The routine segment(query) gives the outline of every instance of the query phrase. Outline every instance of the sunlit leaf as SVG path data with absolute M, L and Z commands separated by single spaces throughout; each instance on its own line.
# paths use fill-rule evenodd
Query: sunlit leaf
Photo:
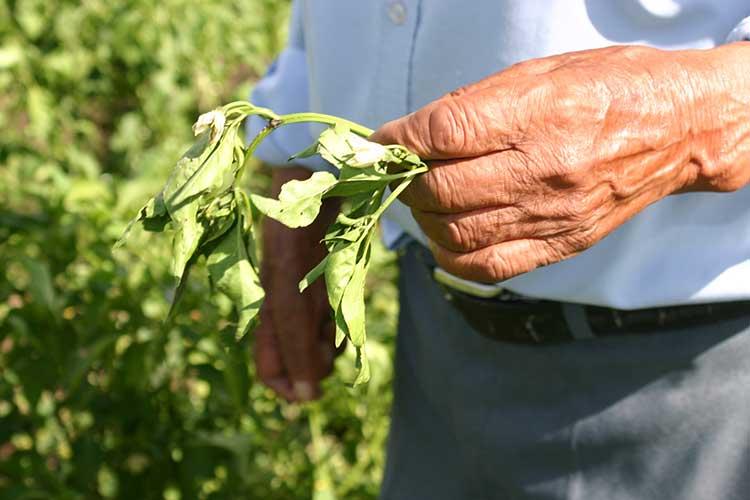
M 251 198 L 254 204 L 263 214 L 272 218 L 291 228 L 295 228 L 307 226 L 313 222 L 319 213 L 322 203 L 322 197 L 337 183 L 337 178 L 329 172 L 317 172 L 304 181 L 293 180 L 284 184 L 277 200 L 254 195 Z
M 219 240 L 217 245 L 207 258 L 207 267 L 214 286 L 232 300 L 237 311 L 238 319 L 235 335 L 238 339 L 244 336 L 256 318 L 264 297 L 264 292 L 257 271 L 249 260 L 243 228 L 242 216 L 239 216 L 237 221 L 232 228 Z

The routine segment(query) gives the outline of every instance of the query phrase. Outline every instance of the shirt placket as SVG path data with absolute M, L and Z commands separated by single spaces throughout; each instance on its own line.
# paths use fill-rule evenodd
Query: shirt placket
M 380 38 L 380 49 L 378 53 L 378 70 L 375 74 L 376 81 L 373 86 L 373 102 L 370 107 L 374 125 L 378 126 L 384 122 L 406 114 L 410 112 L 410 94 L 409 94 L 414 44 L 418 27 L 420 0 L 384 0 L 379 13 L 381 29 Z

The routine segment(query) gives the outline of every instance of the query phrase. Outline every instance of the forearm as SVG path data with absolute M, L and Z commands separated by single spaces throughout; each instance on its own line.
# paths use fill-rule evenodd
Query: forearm
M 685 78 L 691 82 L 686 87 L 674 89 L 687 102 L 690 142 L 688 166 L 695 169 L 696 174 L 686 190 L 723 192 L 734 191 L 743 187 L 750 181 L 750 43 L 736 43 L 705 51 L 691 51 L 682 53 Z

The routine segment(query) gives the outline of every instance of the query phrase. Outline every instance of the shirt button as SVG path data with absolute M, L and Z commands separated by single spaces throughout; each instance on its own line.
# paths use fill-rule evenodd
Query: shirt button
M 393 1 L 388 6 L 388 15 L 390 19 L 394 24 L 398 25 L 402 25 L 406 20 L 407 15 L 407 11 L 405 6 L 402 2 L 398 1 Z

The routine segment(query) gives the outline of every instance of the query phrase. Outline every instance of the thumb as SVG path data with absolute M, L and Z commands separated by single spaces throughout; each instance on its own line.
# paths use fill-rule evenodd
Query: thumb
M 424 160 L 433 160 L 476 157 L 500 150 L 511 149 L 515 146 L 510 138 L 513 129 L 507 122 L 510 115 L 503 102 L 492 89 L 484 89 L 470 94 L 449 94 L 408 115 L 386 123 L 371 135 L 369 139 L 385 145 L 400 144 L 416 154 Z
M 405 147 L 425 160 L 440 157 L 448 151 L 441 151 L 446 147 L 445 140 L 436 140 L 437 126 L 440 116 L 435 116 L 445 112 L 437 110 L 443 109 L 438 103 L 438 101 L 407 115 L 385 123 L 370 136 L 369 140 L 385 145 L 399 144 Z M 439 146 L 436 142 L 440 142 Z

